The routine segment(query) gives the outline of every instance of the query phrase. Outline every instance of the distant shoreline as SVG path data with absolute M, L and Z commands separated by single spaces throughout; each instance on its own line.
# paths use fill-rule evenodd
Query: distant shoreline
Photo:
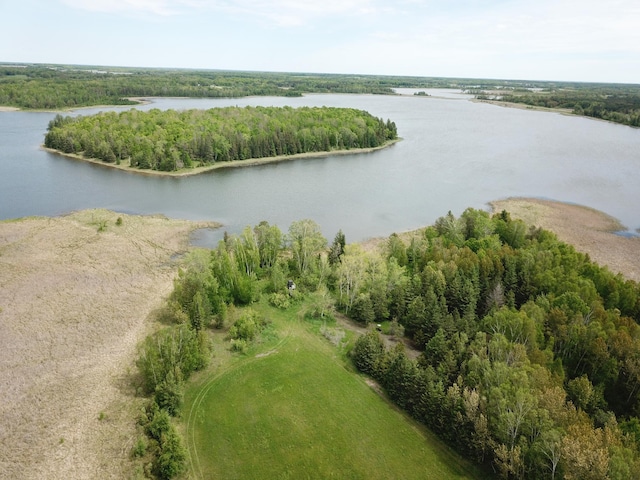
M 163 171 L 147 169 L 140 169 L 124 164 L 108 163 L 98 159 L 86 158 L 78 154 L 66 153 L 43 146 L 40 147 L 45 151 L 73 159 L 137 174 L 159 176 L 183 177 L 197 175 L 218 169 L 248 167 L 273 163 L 283 162 L 293 160 L 357 154 L 368 153 L 383 149 L 393 145 L 403 139 L 400 138 L 388 141 L 378 147 L 364 148 L 318 152 L 310 152 L 291 155 L 284 155 L 251 159 L 220 162 L 210 165 L 175 171 Z
M 500 101 L 502 100 L 490 100 L 474 98 L 469 101 L 476 103 L 485 103 L 502 107 L 519 109 L 524 110 L 551 112 L 588 118 L 597 120 L 597 118 L 585 116 L 586 115 L 577 115 L 573 113 L 572 109 L 562 108 L 553 108 L 529 105 L 523 103 Z

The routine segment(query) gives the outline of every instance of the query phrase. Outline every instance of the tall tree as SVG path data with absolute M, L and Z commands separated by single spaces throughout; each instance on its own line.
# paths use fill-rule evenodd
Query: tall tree
M 287 243 L 291 249 L 296 268 L 300 274 L 304 274 L 311 268 L 314 261 L 318 255 L 326 246 L 326 240 L 322 235 L 319 225 L 315 221 L 308 219 L 293 222 L 290 226 L 287 239 Z

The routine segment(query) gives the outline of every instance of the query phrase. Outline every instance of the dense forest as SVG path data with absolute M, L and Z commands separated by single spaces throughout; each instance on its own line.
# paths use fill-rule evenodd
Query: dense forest
M 229 107 L 205 110 L 169 111 L 152 110 L 145 113 L 134 109 L 118 113 L 104 112 L 91 116 L 69 117 L 58 115 L 50 122 L 44 146 L 67 153 L 82 154 L 86 157 L 119 164 L 124 161 L 137 168 L 170 171 L 222 162 L 302 153 L 377 147 L 397 138 L 397 129 L 393 121 L 376 118 L 364 111 L 344 108 L 312 107 L 293 108 L 289 107 Z
M 547 231 L 525 225 L 504 212 L 491 217 L 487 212 L 468 209 L 458 219 L 449 213 L 432 226 L 412 235 L 391 235 L 379 250 L 364 249 L 357 244 L 348 244 L 340 231 L 330 245 L 312 220 L 293 222 L 287 234 L 266 222 L 224 239 L 205 261 L 180 272 L 169 305 L 177 324 L 174 335 L 186 328 L 199 335 L 208 328 L 225 326 L 228 309 L 250 304 L 265 294 L 274 306 L 285 309 L 307 297 L 324 299 L 314 306 L 315 315 L 329 315 L 338 310 L 364 325 L 381 324 L 384 334 L 373 329 L 357 339 L 350 353 L 355 366 L 378 382 L 392 401 L 431 429 L 454 448 L 502 478 L 629 479 L 640 478 L 640 286 L 598 265 Z M 174 415 L 180 398 L 178 380 L 154 377 L 147 391 L 156 393 L 151 412 L 163 410 Z M 409 355 L 401 341 L 391 349 L 382 338 L 388 334 L 408 336 L 420 354 Z M 171 371 L 166 366 L 150 368 L 146 359 L 159 357 L 146 353 L 140 363 L 146 372 Z M 259 322 L 244 320 L 229 331 L 255 331 Z M 287 279 L 293 279 L 298 287 L 293 296 L 286 291 Z M 188 371 L 199 356 L 187 349 Z M 155 351 L 162 342 L 150 341 L 147 348 Z
M 497 99 L 507 102 L 519 103 L 539 107 L 566 109 L 571 110 L 574 114 L 592 117 L 636 127 L 640 127 L 640 86 L 634 85 L 594 84 L 578 84 L 572 85 L 548 86 L 540 91 L 524 90 L 518 90 L 496 94 L 478 93 L 478 99 Z

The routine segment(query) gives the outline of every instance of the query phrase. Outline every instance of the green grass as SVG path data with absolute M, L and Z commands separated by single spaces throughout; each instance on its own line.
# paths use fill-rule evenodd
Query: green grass
M 448 479 L 479 478 L 479 473 L 468 463 L 453 453 L 431 434 L 388 403 L 345 363 L 341 352 L 313 330 L 294 309 L 282 312 L 262 304 L 257 307 L 273 321 L 273 330 L 269 339 L 254 347 L 243 357 L 227 357 L 187 390 L 184 414 L 192 477 L 198 478 L 251 479 L 390 479 Z

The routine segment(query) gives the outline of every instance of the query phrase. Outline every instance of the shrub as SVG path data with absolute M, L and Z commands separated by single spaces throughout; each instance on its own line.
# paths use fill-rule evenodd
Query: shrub
M 286 309 L 290 307 L 291 303 L 290 296 L 286 294 L 282 293 L 272 293 L 269 297 L 269 303 L 273 306 L 280 309 Z
M 146 409 L 145 414 L 142 419 L 142 422 L 146 435 L 160 443 L 162 435 L 166 433 L 171 428 L 169 414 L 164 410 L 160 409 L 156 402 L 151 402 Z
M 248 342 L 254 339 L 258 334 L 260 329 L 264 326 L 264 322 L 260 318 L 257 312 L 251 309 L 246 309 L 229 330 L 229 334 L 232 339 L 240 339 Z
M 231 350 L 235 352 L 245 353 L 247 347 L 247 343 L 245 340 L 241 339 L 232 339 L 231 342 Z
M 142 437 L 139 437 L 134 446 L 131 453 L 134 458 L 139 458 L 144 456 L 147 450 L 148 444 L 147 440 L 144 436 L 140 436 Z
M 399 322 L 395 319 L 390 323 L 389 328 L 389 334 L 398 338 L 402 338 L 404 335 L 404 330 L 405 332 L 404 326 L 398 323 Z
M 187 453 L 181 441 L 174 428 L 172 426 L 162 438 L 160 444 L 160 452 L 153 464 L 153 471 L 159 479 L 167 480 L 173 478 L 181 473 L 185 470 L 186 464 Z
M 213 321 L 213 326 L 217 329 L 221 329 L 224 327 L 227 317 L 227 308 L 226 304 L 222 303 L 221 304 L 218 313 L 214 316 Z
M 173 372 L 169 372 L 166 378 L 156 386 L 154 398 L 159 407 L 167 411 L 172 416 L 177 416 L 183 403 L 183 390 L 182 383 L 176 378 Z
M 156 402 L 152 401 L 148 404 L 140 420 L 146 434 L 151 441 L 139 438 L 132 451 L 133 457 L 142 457 L 148 451 L 152 452 L 154 458 L 148 472 L 160 479 L 171 479 L 183 472 L 186 467 L 187 453 L 174 427 L 171 423 L 168 412 L 160 407 Z

